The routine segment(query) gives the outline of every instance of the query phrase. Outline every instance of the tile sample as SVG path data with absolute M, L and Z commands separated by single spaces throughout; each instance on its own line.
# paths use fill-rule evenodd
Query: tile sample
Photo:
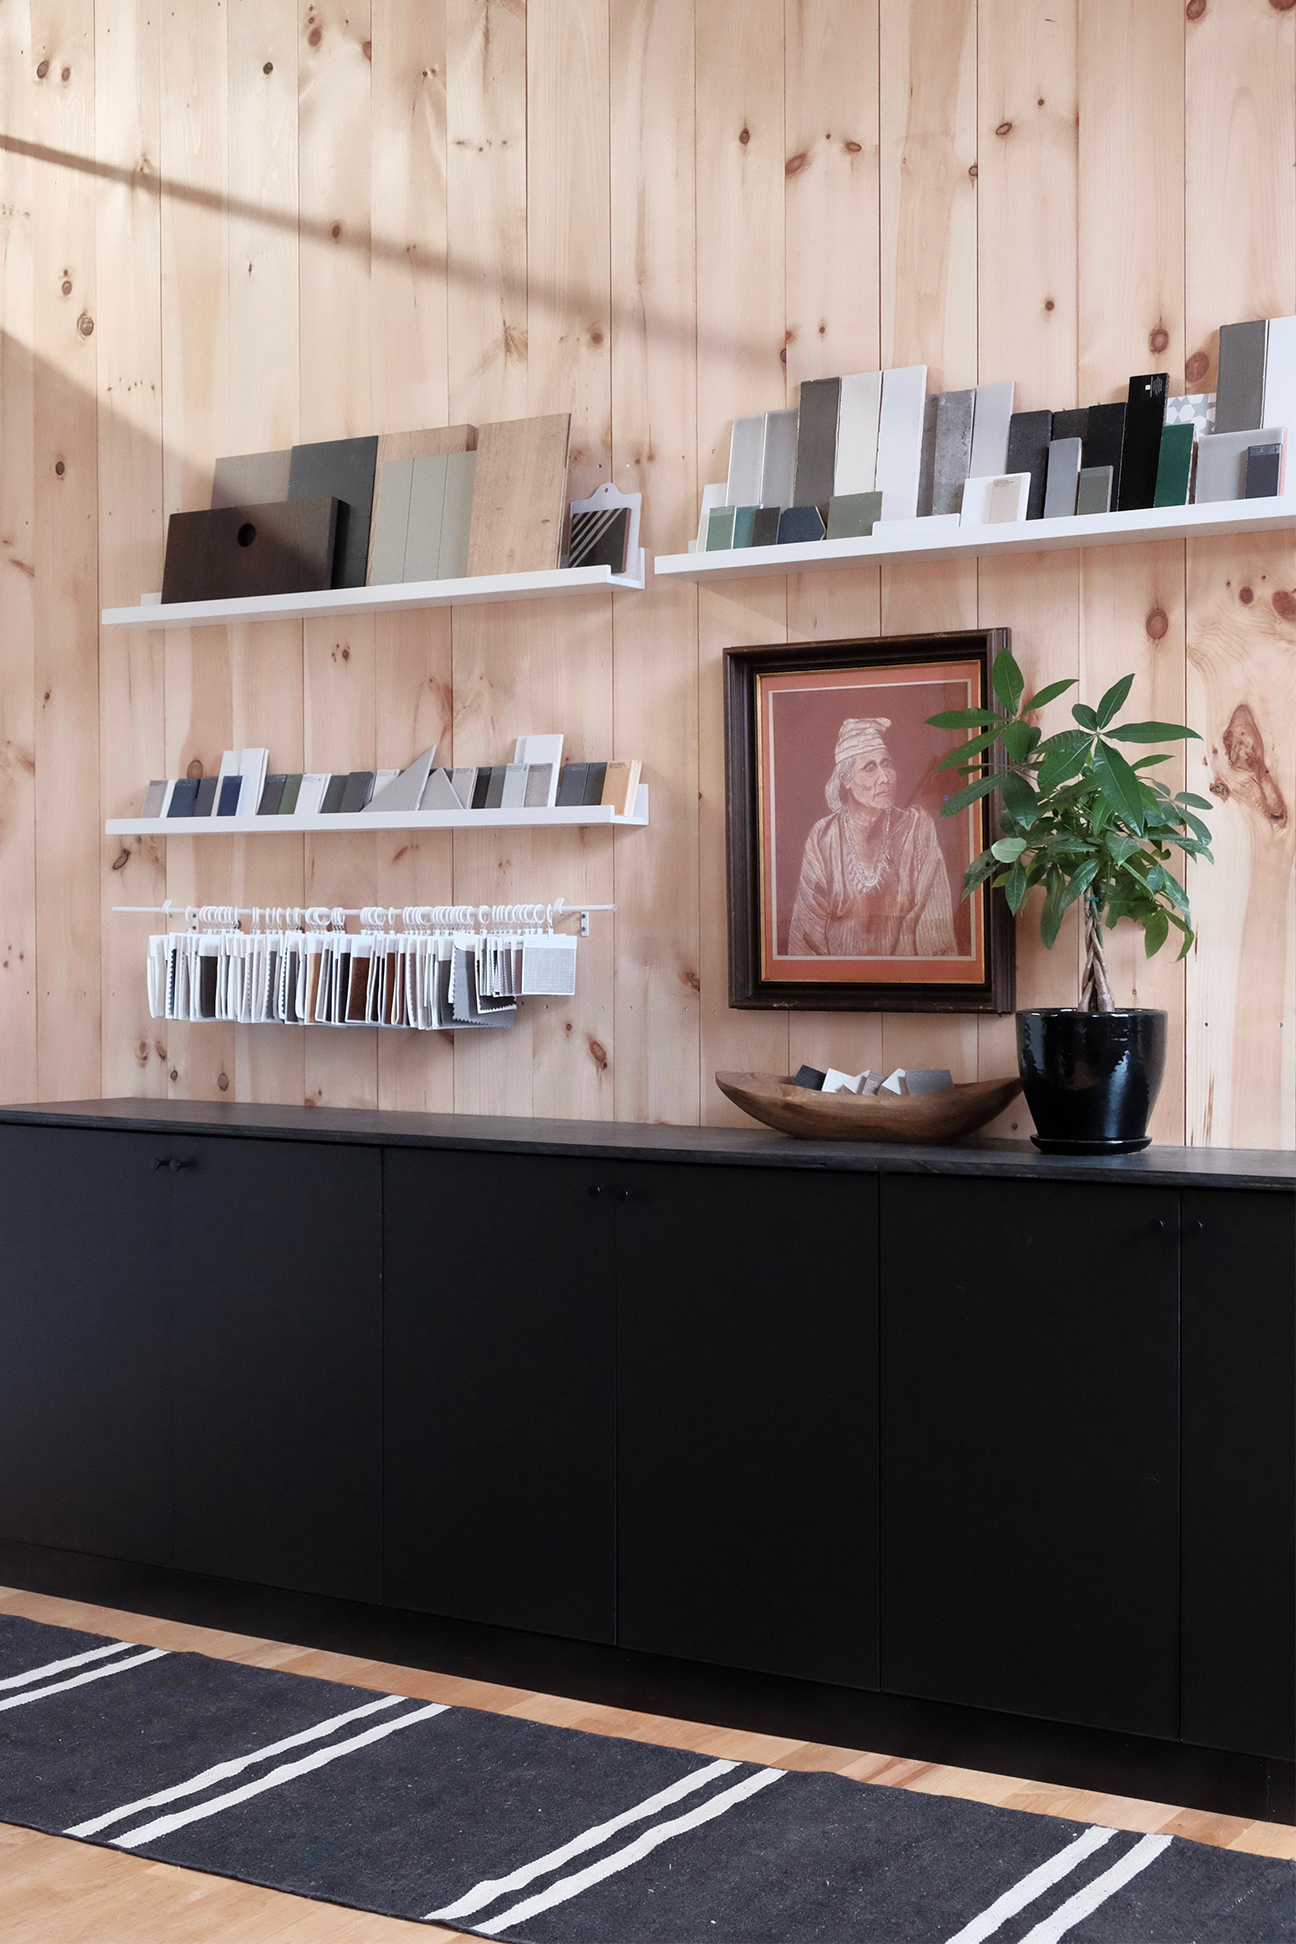
M 798 432 L 798 412 L 794 409 L 768 413 L 765 417 L 765 442 L 759 501 L 762 507 L 784 508 L 793 504 Z
M 1119 504 L 1121 457 L 1124 432 L 1125 406 L 1122 402 L 1090 406 L 1088 413 L 1088 425 L 1083 439 L 1082 460 L 1083 469 L 1110 467 L 1112 472 L 1111 505 L 1113 509 Z
M 835 472 L 841 383 L 839 378 L 802 381 L 800 389 L 796 466 L 792 504 L 803 506 L 826 506 L 833 493 Z
M 731 545 L 735 548 L 743 548 L 751 546 L 756 516 L 760 509 L 755 505 L 735 507 L 733 535 Z
M 584 803 L 589 764 L 568 762 L 562 769 L 556 800 L 557 807 L 579 807 Z
M 532 762 L 526 765 L 526 782 L 523 803 L 526 808 L 547 808 L 552 806 L 553 793 L 556 786 L 557 766 L 551 762 Z
M 199 779 L 193 814 L 197 817 L 209 817 L 213 814 L 217 792 L 218 778 L 214 776 L 206 776 Z
M 1120 510 L 1142 510 L 1152 506 L 1155 495 L 1161 436 L 1168 393 L 1168 379 L 1163 372 L 1131 377 L 1122 439 L 1121 480 L 1118 506 Z
M 1014 414 L 1010 422 L 1007 475 L 1029 473 L 1031 480 L 1026 517 L 1031 519 L 1042 518 L 1047 476 L 1048 449 L 1052 436 L 1052 414 L 1049 410 Z
M 706 551 L 720 551 L 732 549 L 736 508 L 726 506 L 712 510 L 709 517 L 706 542 Z
M 971 389 L 939 394 L 936 413 L 934 482 L 930 512 L 935 515 L 958 513 L 961 506 L 963 484 L 970 475 L 970 466 L 975 394 Z
M 874 491 L 882 386 L 881 371 L 844 376 L 841 381 L 836 462 L 833 495 L 849 496 Z
M 596 806 L 601 803 L 607 768 L 606 762 L 591 762 L 586 767 L 586 775 L 582 799 L 583 806 Z
M 1015 395 L 1015 382 L 1007 381 L 976 386 L 973 424 L 972 445 L 969 462 L 969 477 L 1003 476 L 1007 469 L 1008 442 Z
M 291 449 L 224 457 L 215 459 L 211 509 L 269 504 L 289 498 L 289 479 Z
M 1025 520 L 1032 480 L 1029 472 L 1016 475 L 1001 475 L 985 478 L 970 477 L 964 486 L 960 523 L 964 528 Z
M 1111 509 L 1111 498 L 1113 486 L 1113 470 L 1110 465 L 1093 467 L 1082 467 L 1079 475 L 1076 510 L 1077 515 L 1107 514 Z
M 829 540 L 853 537 L 866 537 L 872 534 L 876 521 L 881 517 L 882 495 L 874 490 L 851 494 L 836 495 L 830 500 L 826 536 Z
M 882 519 L 916 517 L 926 390 L 926 368 L 925 364 L 884 371 L 875 488 L 883 493 Z
M 475 810 L 487 808 L 493 772 L 490 766 L 482 766 L 477 770 L 470 807 Z
M 1049 448 L 1044 513 L 1045 518 L 1071 517 L 1075 515 L 1082 443 L 1079 436 L 1051 440 Z
M 916 514 L 919 518 L 931 516 L 934 487 L 937 422 L 939 395 L 932 395 L 925 399 Z
M 300 817 L 320 815 L 325 794 L 331 778 L 324 773 L 305 773 L 302 777 L 294 814 Z
M 280 802 L 279 814 L 285 816 L 293 815 L 297 808 L 300 793 L 304 778 L 300 772 L 286 775 L 284 787 Z
M 417 808 L 422 811 L 445 810 L 456 811 L 464 808 L 446 770 L 441 768 L 432 770 L 427 777 L 424 789 Z
M 734 419 L 733 424 L 725 503 L 732 507 L 757 501 L 760 497 L 765 441 L 765 413 Z
M 327 589 L 332 583 L 337 501 L 321 498 L 171 515 L 168 524 L 162 595 L 163 603 L 235 598 Z
M 377 435 L 293 446 L 289 480 L 289 500 L 315 500 L 329 495 L 338 502 L 336 543 L 334 555 L 332 585 L 336 587 L 365 586 L 368 563 L 370 531 L 377 458 L 378 440 Z
M 167 795 L 168 779 L 150 781 L 147 789 L 142 811 L 143 818 L 155 818 L 161 816 L 165 799 Z
M 1190 422 L 1164 426 L 1162 431 L 1156 484 L 1153 501 L 1154 508 L 1188 504 L 1195 433 L 1194 425 Z
M 364 807 L 366 811 L 381 812 L 402 812 L 418 810 L 435 759 L 436 749 L 435 744 L 422 753 L 411 765 L 382 787 L 375 787 L 374 793 Z
M 220 779 L 216 814 L 220 816 L 238 816 L 244 779 L 239 774 L 230 774 Z
M 1076 437 L 1082 441 L 1087 437 L 1089 408 L 1079 408 L 1054 413 L 1053 418 L 1052 439 L 1055 442 Z
M 778 544 L 783 545 L 821 541 L 825 536 L 825 526 L 818 508 L 814 506 L 802 507 L 793 506 L 785 509 L 780 513 L 778 529 Z
M 1219 332 L 1218 367 L 1215 420 L 1216 434 L 1260 429 L 1264 423 L 1264 410 L 1268 324 L 1265 319 L 1222 326 Z
M 726 504 L 726 487 L 722 484 L 708 484 L 703 488 L 700 507 L 698 531 L 695 541 L 689 543 L 689 552 L 705 550 L 710 512 Z
M 442 522 L 446 491 L 448 462 L 445 456 L 434 455 L 408 461 L 411 483 L 406 544 L 400 579 L 406 582 L 432 581 L 442 578 L 441 563 Z
M 478 770 L 474 767 L 455 767 L 450 772 L 451 784 L 462 808 L 470 808 L 474 799 Z
M 188 818 L 193 816 L 199 779 L 182 778 L 175 782 L 166 814 L 170 818 Z
M 1167 426 L 1185 424 L 1192 425 L 1197 437 L 1210 434 L 1214 429 L 1215 393 L 1181 395 L 1167 399 L 1165 422 Z
M 389 464 L 403 464 L 420 458 L 472 452 L 476 447 L 477 433 L 474 426 L 465 425 L 379 434 L 377 460 L 378 495 L 371 530 L 369 569 L 369 584 L 376 584 L 374 570 L 374 550 L 381 500 L 383 468 Z M 404 573 L 397 578 L 412 578 Z
M 445 460 L 445 480 L 438 578 L 445 580 L 467 577 L 477 458 L 475 452 L 449 454 Z
M 1291 436 L 1296 437 L 1296 317 L 1269 319 L 1268 328 L 1262 421 L 1264 425 L 1285 428 Z
M 351 772 L 345 779 L 344 787 L 339 807 L 341 814 L 357 814 L 365 808 L 370 799 L 376 776 L 373 772 Z
M 514 762 L 504 766 L 500 802 L 500 808 L 519 808 L 524 806 L 527 783 L 527 765 Z
M 319 808 L 319 814 L 335 814 L 340 812 L 349 777 L 344 773 L 330 774 Z
M 266 776 L 256 814 L 263 816 L 277 815 L 279 810 L 286 781 L 286 774 L 275 774 Z
M 750 545 L 755 546 L 773 545 L 777 543 L 779 523 L 782 509 L 776 505 L 758 508 L 753 523 Z
M 466 571 L 473 576 L 554 570 L 558 567 L 565 520 L 570 414 L 563 413 L 492 424 L 479 429 Z
M 368 570 L 368 585 L 384 585 L 398 583 L 404 580 L 414 460 L 404 459 L 379 464 Z
M 1284 447 L 1281 440 L 1273 443 L 1252 445 L 1248 451 L 1244 478 L 1245 498 L 1252 499 L 1278 496 L 1282 492 Z
M 1279 443 L 1283 436 L 1283 428 L 1266 428 L 1214 434 L 1198 439 L 1195 500 L 1198 504 L 1242 500 L 1246 495 L 1247 453 L 1252 446 Z
M 615 574 L 625 573 L 629 536 L 629 510 L 623 506 L 572 513 L 568 557 L 568 566 L 573 568 L 607 564 Z

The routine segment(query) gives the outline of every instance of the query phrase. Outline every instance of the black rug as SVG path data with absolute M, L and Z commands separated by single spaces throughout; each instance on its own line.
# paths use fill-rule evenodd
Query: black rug
M 0 1615 L 0 1820 L 348 1906 L 531 1944 L 1055 1944 L 1282 1944 L 1295 1936 L 1292 1865 L 1158 1835 L 1139 1835 L 816 1774 L 789 1772 L 424 1702 L 191 1654 L 172 1654 Z

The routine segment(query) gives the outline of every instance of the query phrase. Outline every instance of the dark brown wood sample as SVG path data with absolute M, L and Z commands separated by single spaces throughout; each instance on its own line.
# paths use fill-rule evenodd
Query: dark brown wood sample
M 338 502 L 332 498 L 285 500 L 261 506 L 224 508 L 172 515 L 169 522 L 162 591 L 163 603 L 255 597 L 330 588 L 332 575 Z
M 469 576 L 557 570 L 566 516 L 566 487 L 570 413 L 486 425 L 479 429 L 467 569 Z
M 374 436 L 293 446 L 289 479 L 289 498 L 293 500 L 330 496 L 338 502 L 332 585 L 336 587 L 365 586 L 379 438 Z

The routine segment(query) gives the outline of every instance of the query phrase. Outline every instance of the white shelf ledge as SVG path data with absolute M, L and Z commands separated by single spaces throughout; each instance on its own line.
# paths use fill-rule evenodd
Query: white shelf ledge
M 104 627 L 127 627 L 139 630 L 226 625 L 262 620 L 332 618 L 595 593 L 609 589 L 642 590 L 645 584 L 645 554 L 640 548 L 633 572 L 615 576 L 607 565 L 529 573 L 401 583 L 201 602 L 163 604 L 160 600 L 145 600 L 137 607 L 103 609 L 100 619 Z
M 504 828 L 592 827 L 645 828 L 649 823 L 648 786 L 640 784 L 633 817 L 618 816 L 610 805 L 544 809 L 509 809 L 415 812 L 377 812 L 299 816 L 176 817 L 108 819 L 104 827 L 107 835 L 150 835 L 183 837 L 272 835 L 433 830 L 484 830 Z
M 930 561 L 1061 550 L 1175 539 L 1256 533 L 1296 527 L 1296 492 L 1280 497 L 1091 515 L 954 529 L 933 520 L 931 533 L 922 532 L 927 521 L 903 522 L 903 531 L 889 537 L 882 521 L 870 537 L 659 556 L 653 564 L 656 575 L 700 582 L 798 573 L 918 558 Z

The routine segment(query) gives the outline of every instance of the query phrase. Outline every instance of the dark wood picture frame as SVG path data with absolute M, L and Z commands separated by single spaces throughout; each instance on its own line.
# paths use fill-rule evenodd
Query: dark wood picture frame
M 980 696 L 970 706 L 990 706 L 992 661 L 1011 641 L 1009 629 L 995 629 L 728 649 L 725 654 L 725 728 L 730 1006 L 748 1009 L 1012 1013 L 1015 1005 L 1014 924 L 1002 893 L 983 885 L 973 899 L 981 978 L 960 983 L 833 978 L 824 974 L 803 981 L 787 975 L 765 976 L 767 843 L 773 841 L 762 820 L 761 678 L 855 671 L 933 668 L 952 662 L 977 664 Z M 973 807 L 976 850 L 994 841 L 998 792 Z M 947 795 L 962 787 L 963 778 L 949 770 Z M 952 749 L 971 731 L 944 732 Z M 956 908 L 962 885 L 952 887 Z

